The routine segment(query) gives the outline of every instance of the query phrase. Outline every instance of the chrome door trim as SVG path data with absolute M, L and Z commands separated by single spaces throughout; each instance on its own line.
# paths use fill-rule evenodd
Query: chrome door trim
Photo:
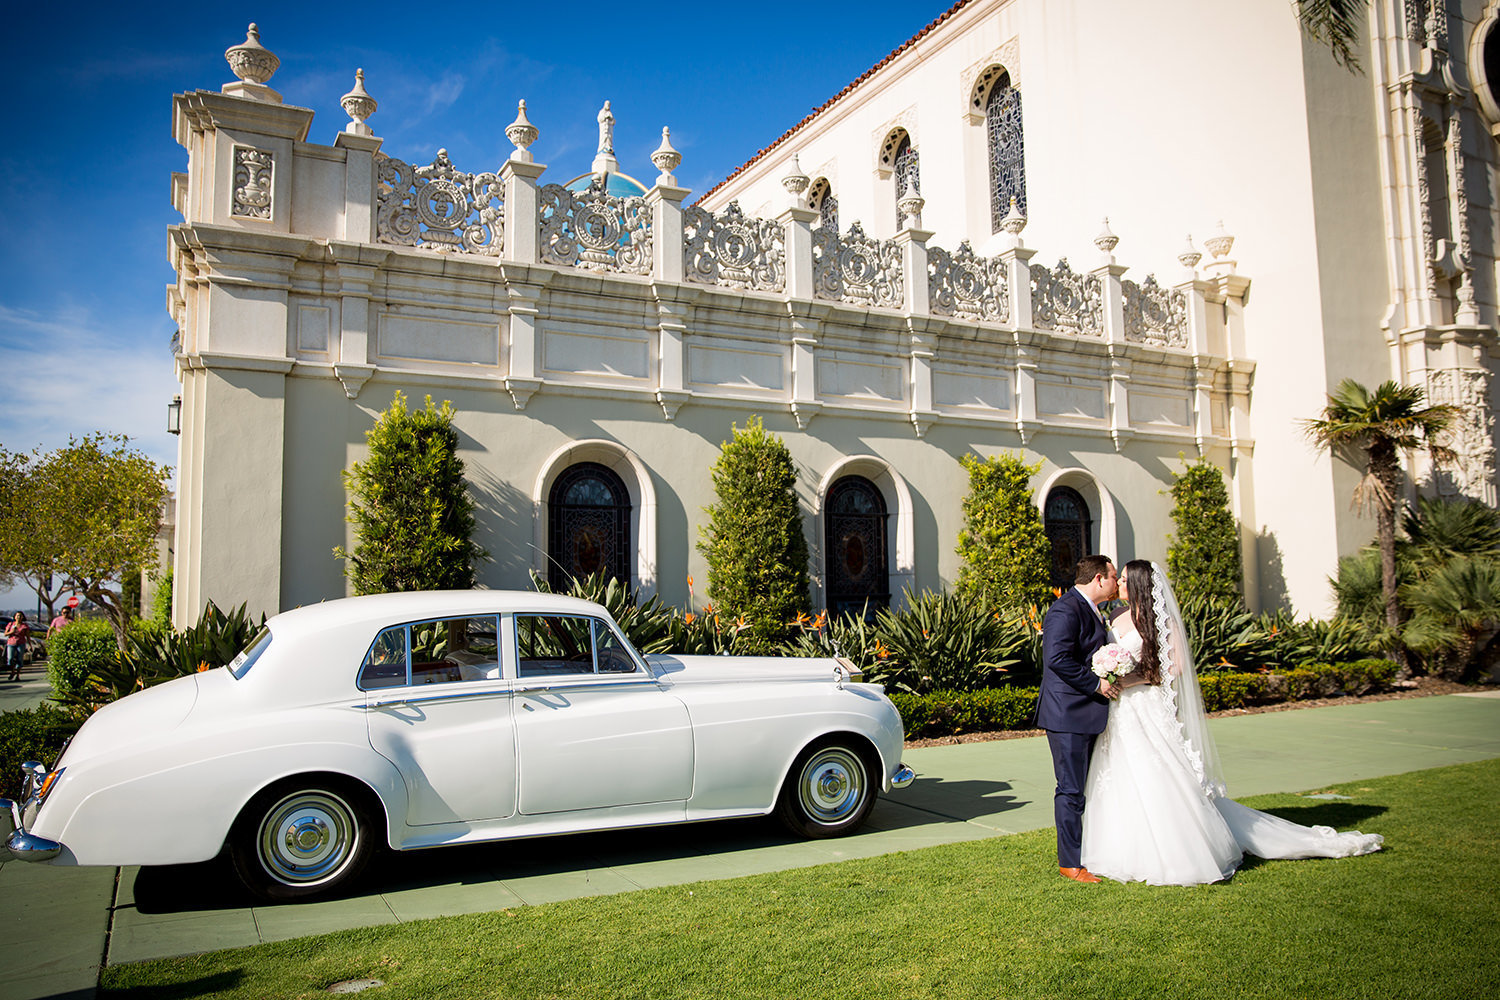
M 659 687 L 658 683 L 652 676 L 621 680 L 592 677 L 587 679 L 540 683 L 533 685 L 526 685 L 524 680 L 518 681 L 513 693 L 521 695 L 573 689 L 607 689 L 644 686 Z
M 400 696 L 365 703 L 362 707 L 368 710 L 377 710 L 402 706 L 487 697 L 509 696 L 513 690 L 508 686 L 504 688 L 493 688 L 471 691 L 451 691 L 424 695 Z

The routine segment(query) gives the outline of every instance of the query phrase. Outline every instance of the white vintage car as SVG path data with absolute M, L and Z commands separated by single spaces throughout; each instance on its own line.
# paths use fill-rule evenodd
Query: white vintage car
M 555 595 L 488 591 L 393 594 L 338 600 L 277 615 L 233 663 L 129 696 L 95 713 L 49 769 L 31 763 L 23 804 L 0 799 L 0 838 L 13 858 L 69 865 L 158 865 L 205 861 L 227 849 L 242 881 L 263 898 L 292 901 L 326 893 L 356 877 L 380 839 L 403 849 L 776 813 L 797 834 L 820 838 L 848 833 L 863 823 L 880 791 L 910 784 L 914 773 L 901 762 L 902 723 L 890 701 L 841 659 L 641 656 L 599 605 Z

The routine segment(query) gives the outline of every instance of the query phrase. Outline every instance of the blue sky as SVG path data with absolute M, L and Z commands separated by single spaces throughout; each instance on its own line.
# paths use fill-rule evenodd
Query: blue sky
M 93 430 L 124 434 L 160 463 L 176 465 L 176 439 L 165 432 L 166 405 L 176 390 L 165 301 L 173 276 L 167 257 L 167 227 L 179 221 L 169 204 L 169 174 L 186 169 L 186 152 L 171 139 L 171 95 L 197 89 L 215 90 L 232 79 L 222 51 L 242 41 L 250 20 L 282 63 L 270 83 L 288 103 L 316 110 L 310 141 L 329 145 L 348 120 L 338 104 L 360 66 L 379 109 L 369 122 L 390 156 L 425 164 L 443 146 L 462 171 L 495 170 L 512 148 L 503 135 L 521 98 L 541 136 L 531 150 L 563 180 L 587 170 L 597 141 L 596 111 L 609 98 L 616 118 L 615 147 L 623 171 L 647 180 L 663 124 L 684 156 L 678 182 L 702 193 L 952 5 L 950 0 L 880 0 L 816 6 L 779 0 L 717 5 L 591 3 L 516 5 L 495 1 L 479 4 L 25 4 L 10 9 L 0 43 L 10 96 L 0 111 L 6 141 L 0 151 L 0 370 L 5 373 L 0 440 L 11 451 L 54 448 Z M 0 607 L 31 605 L 16 593 L 0 592 Z

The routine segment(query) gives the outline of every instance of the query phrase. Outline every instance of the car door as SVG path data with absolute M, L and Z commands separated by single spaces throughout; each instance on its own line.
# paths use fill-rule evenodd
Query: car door
M 517 787 L 515 734 L 511 708 L 511 682 L 503 677 L 499 652 L 504 642 L 499 615 L 468 616 L 403 623 L 384 629 L 376 637 L 361 667 L 360 686 L 366 691 L 366 712 L 370 744 L 399 769 L 408 794 L 407 824 L 413 826 L 499 820 L 515 815 Z
M 516 613 L 513 617 L 515 672 L 514 715 L 520 777 L 519 810 L 525 816 L 586 809 L 686 802 L 693 788 L 693 736 L 688 711 L 678 699 L 664 690 L 624 639 L 604 620 L 582 614 Z

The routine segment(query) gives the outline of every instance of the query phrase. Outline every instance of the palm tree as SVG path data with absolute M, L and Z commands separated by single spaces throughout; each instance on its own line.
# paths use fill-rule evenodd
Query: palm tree
M 1369 5 L 1369 0 L 1296 0 L 1296 12 L 1303 31 L 1309 38 L 1327 45 L 1337 62 L 1353 72 L 1360 72 L 1361 68 L 1355 50 L 1364 14 Z
M 1344 379 L 1330 396 L 1320 418 L 1304 421 L 1307 435 L 1320 446 L 1335 452 L 1362 453 L 1365 473 L 1353 494 L 1354 504 L 1362 510 L 1373 506 L 1376 513 L 1386 625 L 1393 630 L 1400 628 L 1396 560 L 1396 508 L 1402 485 L 1399 451 L 1427 445 L 1435 460 L 1442 460 L 1452 453 L 1432 442 L 1458 414 L 1458 408 L 1446 405 L 1423 406 L 1424 390 L 1417 386 L 1403 386 L 1389 380 L 1372 391 L 1351 379 Z

